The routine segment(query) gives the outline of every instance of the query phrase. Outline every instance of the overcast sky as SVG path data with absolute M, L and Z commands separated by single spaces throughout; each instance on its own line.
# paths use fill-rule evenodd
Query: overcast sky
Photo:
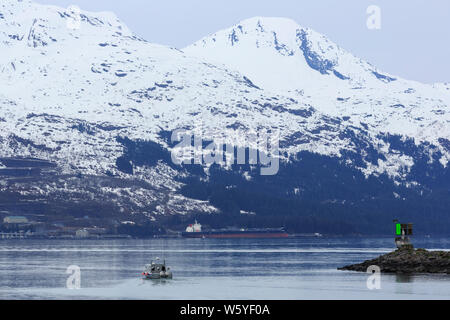
M 123 0 L 34 0 L 40 3 L 66 7 L 77 4 L 82 10 L 95 11 L 113 11 L 133 31 L 151 42 L 182 48 L 205 36 L 233 25 L 244 19 L 256 16 L 288 17 L 305 27 L 309 27 L 327 36 L 332 40 L 355 55 L 375 65 L 386 72 L 412 80 L 430 83 L 435 82 L 450 82 L 450 0 L 444 0 L 301 0 Z M 381 10 L 381 30 L 369 30 L 366 25 L 367 17 L 366 11 L 369 5 L 377 5 Z

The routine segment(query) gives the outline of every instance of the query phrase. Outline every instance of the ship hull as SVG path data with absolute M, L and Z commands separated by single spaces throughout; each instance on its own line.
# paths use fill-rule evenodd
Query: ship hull
M 289 237 L 288 233 L 281 231 L 268 232 L 266 231 L 257 232 L 247 231 L 232 231 L 224 232 L 216 231 L 218 232 L 211 231 L 213 232 L 183 232 L 182 236 L 186 238 L 201 238 L 224 239 L 240 239 L 238 238 L 244 239 L 249 238 L 253 239 L 280 238 L 285 238 Z

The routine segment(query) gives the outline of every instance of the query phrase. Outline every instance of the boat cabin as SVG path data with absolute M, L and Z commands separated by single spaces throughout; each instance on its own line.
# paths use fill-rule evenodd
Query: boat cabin
M 144 279 L 171 279 L 172 277 L 172 273 L 169 267 L 166 267 L 165 261 L 162 262 L 164 263 L 157 262 L 153 262 L 152 260 L 151 264 L 147 264 L 143 273 Z M 159 260 L 158 258 L 157 261 Z

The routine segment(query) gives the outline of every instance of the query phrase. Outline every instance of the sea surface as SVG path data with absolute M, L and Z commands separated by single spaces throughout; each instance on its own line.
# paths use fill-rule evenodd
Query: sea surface
M 370 274 L 336 270 L 341 266 L 364 261 L 394 250 L 393 238 L 324 238 L 282 239 L 235 239 L 231 240 L 213 239 L 88 240 L 0 240 L 0 299 L 176 299 L 285 299 L 289 300 L 308 299 L 450 299 L 450 275 L 381 275 L 380 289 L 368 290 L 367 283 Z M 174 275 L 174 280 L 142 280 L 141 276 L 144 266 L 156 257 L 166 260 Z M 414 238 L 415 246 L 433 250 L 450 249 L 450 239 L 434 238 Z M 69 289 L 67 268 L 71 266 L 78 266 L 80 271 L 80 289 Z M 69 281 L 69 287 L 76 286 L 76 282 Z

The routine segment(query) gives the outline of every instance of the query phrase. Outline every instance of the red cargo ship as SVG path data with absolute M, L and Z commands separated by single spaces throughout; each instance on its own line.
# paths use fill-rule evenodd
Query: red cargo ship
M 196 223 L 187 227 L 185 232 L 182 233 L 182 236 L 186 238 L 214 238 L 218 239 L 247 238 L 258 238 L 262 239 L 267 238 L 285 238 L 289 237 L 289 235 L 284 228 L 280 228 L 242 229 L 231 228 L 221 229 L 206 231 L 202 231 L 200 223 L 194 222 Z

